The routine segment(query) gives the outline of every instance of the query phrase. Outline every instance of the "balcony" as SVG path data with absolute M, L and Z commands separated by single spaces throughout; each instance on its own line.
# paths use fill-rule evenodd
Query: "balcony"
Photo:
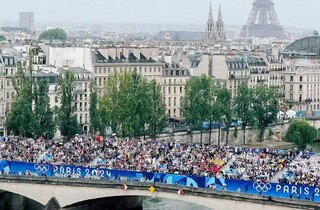
M 230 75 L 229 78 L 229 80 L 244 79 L 247 79 L 249 77 L 247 76 L 240 76 Z
M 268 81 L 265 79 L 259 79 L 258 78 L 257 83 L 263 83 Z
M 269 71 L 260 70 L 262 71 L 251 70 L 250 73 L 253 74 L 269 74 Z

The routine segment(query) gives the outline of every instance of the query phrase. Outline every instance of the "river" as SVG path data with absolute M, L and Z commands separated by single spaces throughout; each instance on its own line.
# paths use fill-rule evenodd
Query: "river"
M 148 198 L 143 201 L 143 210 L 211 210 L 213 209 L 208 208 L 198 205 L 190 203 L 174 200 L 169 199 L 155 198 Z

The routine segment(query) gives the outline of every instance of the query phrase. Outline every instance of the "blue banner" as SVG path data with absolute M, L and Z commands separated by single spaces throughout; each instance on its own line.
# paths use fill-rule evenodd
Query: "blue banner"
M 117 180 L 137 182 L 158 182 L 172 185 L 176 185 L 192 187 L 209 188 L 228 191 L 231 192 L 237 192 L 284 198 L 291 199 L 289 198 L 295 199 L 308 200 L 318 202 L 320 202 L 320 187 L 294 185 L 275 183 L 268 183 L 237 180 L 230 180 L 218 178 L 202 177 L 198 177 L 185 175 L 154 173 L 127 171 L 103 169 L 77 166 L 71 166 L 53 165 L 41 163 L 28 163 L 2 160 L 0 163 L 0 170 L 2 174 L 21 175 L 37 176 L 60 177 L 83 178 Z

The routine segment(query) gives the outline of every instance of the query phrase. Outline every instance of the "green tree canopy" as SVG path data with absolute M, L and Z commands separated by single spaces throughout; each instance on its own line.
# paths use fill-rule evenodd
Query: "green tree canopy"
M 281 96 L 277 88 L 271 87 L 270 88 L 265 85 L 259 85 L 254 88 L 253 93 L 254 98 L 253 107 L 255 118 L 257 123 L 256 125 L 260 132 L 259 133 L 259 138 L 260 142 L 262 141 L 265 130 L 270 124 L 274 123 L 277 119 L 277 115 L 279 111 L 279 101 Z
M 115 73 L 114 75 L 110 76 L 105 86 L 104 95 L 100 100 L 99 105 L 101 109 L 103 123 L 112 127 L 113 132 L 115 132 L 119 135 L 127 137 L 136 137 L 148 134 L 154 136 L 163 129 L 165 118 L 165 106 L 161 92 L 161 88 L 153 81 L 149 82 L 140 75 L 135 70 L 129 71 L 122 74 Z
M 34 102 L 35 106 L 34 108 L 34 112 L 37 124 L 36 123 L 35 132 L 36 136 L 42 136 L 46 139 L 52 139 L 54 136 L 55 128 L 55 124 L 53 116 L 53 111 L 50 107 L 49 89 L 48 82 L 46 79 L 40 79 L 42 80 L 38 81 L 34 88 L 35 96 Z
M 89 110 L 90 116 L 90 131 L 93 135 L 94 134 L 99 131 L 99 132 L 103 134 L 105 130 L 105 127 L 102 122 L 102 115 L 101 110 L 99 106 L 99 102 L 97 88 L 93 80 L 90 84 L 90 106 Z
M 247 126 L 251 124 L 252 125 L 254 121 L 253 98 L 253 91 L 248 85 L 246 82 L 244 82 L 240 84 L 238 88 L 236 97 L 234 102 L 235 106 L 236 117 L 240 120 L 242 121 L 241 125 L 243 132 L 243 144 L 247 143 L 246 142 L 246 130 Z
M 163 97 L 161 93 L 161 86 L 154 80 L 152 80 L 149 85 L 150 91 L 149 90 L 150 99 L 150 103 L 145 105 L 149 106 L 150 110 L 149 127 L 151 137 L 155 137 L 157 133 L 161 133 L 164 128 L 165 128 L 167 119 L 166 112 L 166 105 Z
M 29 67 L 30 75 L 26 76 L 25 71 L 22 67 L 21 63 L 19 61 L 17 64 L 17 73 L 12 79 L 12 83 L 16 93 L 14 100 L 12 104 L 11 109 L 6 118 L 6 123 L 5 121 L 6 128 L 9 132 L 13 132 L 15 136 L 16 135 L 23 137 L 32 138 L 35 134 L 35 129 L 37 126 L 36 119 L 32 108 L 33 104 L 34 95 L 33 88 L 33 80 L 31 72 L 32 72 L 32 62 Z M 29 58 L 32 56 L 30 51 Z
M 303 120 L 293 120 L 290 124 L 290 125 L 285 137 L 287 141 L 292 142 L 293 142 L 297 145 L 300 150 L 302 150 L 306 148 L 307 144 L 311 144 L 315 141 L 317 140 L 318 133 L 315 127 L 311 126 L 310 125 L 307 121 Z
M 79 127 L 75 113 L 76 110 L 75 105 L 75 97 L 74 93 L 75 85 L 74 80 L 75 80 L 73 72 L 69 70 L 68 69 L 65 73 L 60 75 L 58 80 L 59 88 L 60 105 L 61 105 L 58 112 L 59 118 L 59 125 L 61 133 L 64 137 L 68 140 L 74 135 L 80 131 Z
M 67 38 L 67 34 L 63 29 L 57 28 L 53 28 L 55 29 L 50 29 L 41 33 L 39 37 L 40 40 L 58 40 L 65 41 Z
M 226 85 L 222 85 L 224 86 L 218 86 L 215 92 L 216 100 L 217 101 L 213 104 L 216 106 L 216 116 L 218 116 L 220 120 L 220 121 L 224 123 L 226 127 L 226 144 L 228 144 L 230 128 L 232 123 L 234 120 L 235 116 L 235 112 L 233 106 L 234 102 L 233 101 L 231 92 L 227 89 Z
M 181 109 L 183 114 L 186 118 L 189 124 L 192 129 L 200 129 L 201 133 L 200 141 L 202 144 L 203 122 L 210 120 L 210 116 L 212 101 L 212 96 L 213 92 L 212 90 L 213 82 L 212 78 L 204 75 L 198 77 L 193 77 L 187 81 L 186 88 L 185 87 L 186 92 L 184 97 L 182 99 L 181 105 Z
M 0 42 L 3 41 L 7 40 L 6 39 L 6 37 L 2 35 L 0 35 Z

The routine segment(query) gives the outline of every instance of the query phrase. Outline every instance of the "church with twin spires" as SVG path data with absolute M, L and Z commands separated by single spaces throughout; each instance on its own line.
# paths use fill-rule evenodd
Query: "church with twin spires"
M 209 15 L 206 27 L 205 36 L 205 44 L 211 46 L 209 45 L 213 45 L 217 43 L 221 43 L 226 41 L 226 36 L 225 32 L 224 23 L 222 17 L 221 5 L 219 5 L 219 9 L 217 21 L 215 22 L 213 17 L 212 6 L 211 2 L 210 1 Z
M 182 45 L 201 46 L 205 45 L 208 46 L 212 46 L 216 44 L 220 44 L 226 42 L 226 36 L 224 24 L 222 17 L 221 5 L 220 4 L 218 14 L 216 22 L 214 19 L 212 9 L 212 5 L 210 1 L 209 15 L 205 30 L 204 32 L 194 31 L 162 31 L 157 35 L 156 40 L 160 41 L 160 43 L 167 45 L 177 45 L 184 46 Z

